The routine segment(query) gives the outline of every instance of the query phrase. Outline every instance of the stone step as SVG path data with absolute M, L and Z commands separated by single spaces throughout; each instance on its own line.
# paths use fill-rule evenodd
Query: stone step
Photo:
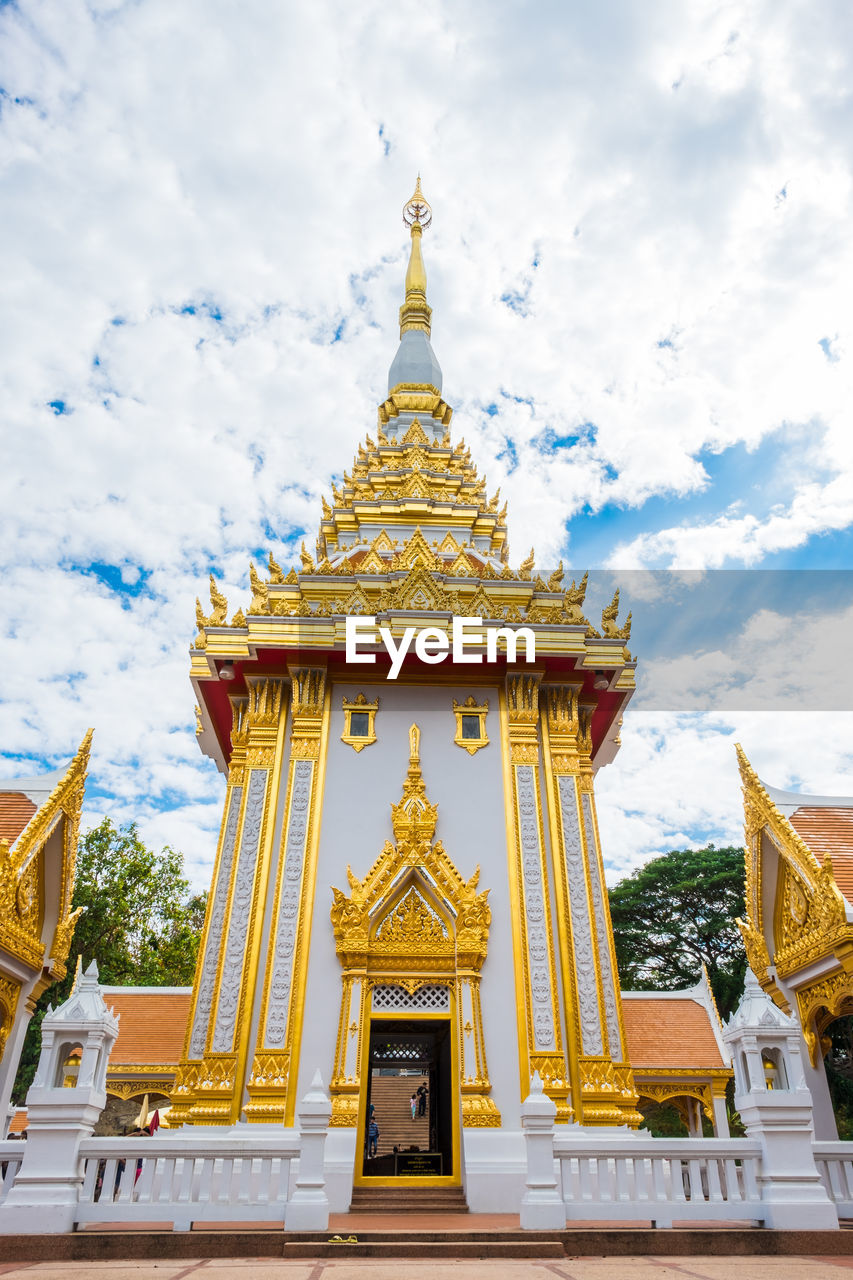
M 402 1185 L 398 1187 L 353 1187 L 350 1212 L 370 1213 L 419 1214 L 432 1213 L 467 1214 L 469 1210 L 463 1189 L 457 1186 L 415 1187 Z
M 428 1202 L 401 1202 L 396 1196 L 389 1196 L 388 1199 L 372 1203 L 368 1206 L 362 1205 L 352 1205 L 348 1212 L 366 1214 L 392 1214 L 405 1216 L 430 1215 L 465 1215 L 469 1213 L 468 1205 L 448 1205 L 442 1201 Z
M 428 1241 L 416 1241 L 407 1234 L 395 1240 L 380 1241 L 359 1239 L 357 1243 L 337 1243 L 299 1242 L 287 1237 L 283 1253 L 284 1258 L 348 1258 L 363 1257 L 382 1258 L 483 1259 L 492 1258 L 515 1259 L 531 1259 L 566 1258 L 565 1249 L 560 1241 L 498 1240 L 488 1236 L 480 1240 L 462 1240 L 455 1237 Z
M 351 1203 L 363 1210 L 385 1200 L 391 1201 L 395 1204 L 421 1204 L 426 1203 L 447 1205 L 447 1207 L 462 1206 L 467 1210 L 467 1202 L 462 1188 L 455 1186 L 432 1186 L 422 1187 L 402 1185 L 393 1187 L 353 1187 Z
M 490 1228 L 465 1229 L 455 1227 L 451 1228 L 411 1229 L 405 1225 L 399 1229 L 359 1228 L 355 1226 L 321 1232 L 313 1231 L 286 1232 L 286 1242 L 309 1243 L 329 1243 L 332 1236 L 339 1235 L 345 1240 L 354 1235 L 359 1243 L 388 1243 L 411 1242 L 421 1244 L 439 1242 L 447 1243 L 462 1242 L 474 1243 L 497 1242 L 563 1243 L 567 1232 L 552 1230 L 537 1230 L 523 1231 L 519 1228 L 498 1229 Z

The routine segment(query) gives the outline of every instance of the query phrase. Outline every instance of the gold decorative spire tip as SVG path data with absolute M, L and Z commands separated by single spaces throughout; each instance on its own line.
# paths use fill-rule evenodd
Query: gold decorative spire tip
M 430 336 L 431 310 L 428 306 L 426 296 L 427 278 L 420 245 L 423 230 L 431 225 L 432 213 L 430 206 L 423 196 L 418 175 L 415 192 L 403 209 L 403 219 L 411 234 L 411 248 L 405 283 L 405 300 L 400 312 L 400 331 L 401 337 L 411 330 L 421 330 Z
M 422 193 L 420 175 L 418 174 L 414 193 L 404 206 L 403 213 L 403 220 L 406 226 L 411 227 L 417 223 L 424 230 L 430 226 L 432 219 L 432 210 Z

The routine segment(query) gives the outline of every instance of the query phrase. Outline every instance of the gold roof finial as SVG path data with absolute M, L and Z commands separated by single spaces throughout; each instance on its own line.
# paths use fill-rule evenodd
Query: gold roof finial
M 404 207 L 403 212 L 403 219 L 406 226 L 411 227 L 417 222 L 424 230 L 430 226 L 432 219 L 432 210 L 422 193 L 420 175 L 418 174 L 414 193 Z
M 411 249 L 405 284 L 405 301 L 400 311 L 400 336 L 411 330 L 422 330 L 430 337 L 431 308 L 427 305 L 426 294 L 427 278 L 420 245 L 423 230 L 430 226 L 432 219 L 432 211 L 421 190 L 420 175 L 418 175 L 414 193 L 404 206 L 403 219 L 411 234 Z

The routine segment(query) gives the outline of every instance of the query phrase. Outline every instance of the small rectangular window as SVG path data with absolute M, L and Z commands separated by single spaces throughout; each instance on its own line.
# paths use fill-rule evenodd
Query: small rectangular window
M 354 711 L 350 713 L 350 735 L 354 737 L 365 737 L 369 736 L 369 716 L 367 712 L 359 711 Z
M 482 748 L 488 745 L 489 741 L 486 731 L 486 717 L 488 710 L 488 700 L 479 705 L 473 695 L 469 696 L 463 704 L 453 698 L 453 708 L 456 719 L 456 735 L 453 741 L 472 755 Z
M 379 705 L 378 697 L 374 702 L 368 702 L 364 694 L 360 692 L 352 702 L 344 696 L 342 705 L 345 718 L 345 724 L 342 741 L 351 746 L 357 754 L 366 747 L 376 742 L 375 718 Z

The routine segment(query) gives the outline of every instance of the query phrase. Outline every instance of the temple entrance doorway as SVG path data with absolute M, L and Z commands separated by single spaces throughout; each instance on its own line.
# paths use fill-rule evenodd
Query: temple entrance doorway
M 360 1127 L 360 1177 L 355 1180 L 377 1186 L 377 1181 L 425 1185 L 458 1183 L 458 1083 L 454 1077 L 450 1018 L 417 1019 L 387 1017 L 371 1019 L 366 1069 L 362 1077 L 366 1083 Z

